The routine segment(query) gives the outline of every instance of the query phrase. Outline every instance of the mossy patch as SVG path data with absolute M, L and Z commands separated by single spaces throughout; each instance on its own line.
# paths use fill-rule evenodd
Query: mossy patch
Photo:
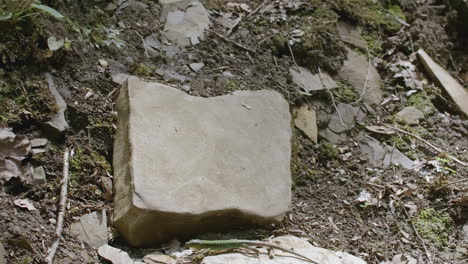
M 335 146 L 331 143 L 327 142 L 323 142 L 320 146 L 320 151 L 322 156 L 332 159 L 336 158 L 338 156 L 339 152 Z
M 54 98 L 50 93 L 47 85 L 41 76 L 26 76 L 20 75 L 15 72 L 9 73 L 7 74 L 0 72 L 1 81 L 0 82 L 0 117 L 1 121 L 12 124 L 19 124 L 26 121 L 31 122 L 42 122 L 50 120 L 52 116 L 56 114 L 58 110 Z
M 418 213 L 411 221 L 414 226 L 422 238 L 433 243 L 438 246 L 446 245 L 450 234 L 451 234 L 453 226 L 453 221 L 449 215 L 442 213 L 437 211 L 432 208 L 425 208 Z
M 433 99 L 433 96 L 430 96 L 426 91 L 422 91 L 412 95 L 407 99 L 406 106 L 413 106 L 418 109 L 422 111 L 425 115 L 431 115 L 435 113 L 436 112 L 436 108 L 435 107 L 432 103 L 431 99 Z
M 134 64 L 130 65 L 130 72 L 135 75 L 138 76 L 143 77 L 147 77 L 151 76 L 153 71 L 147 66 L 142 63 L 132 63 Z

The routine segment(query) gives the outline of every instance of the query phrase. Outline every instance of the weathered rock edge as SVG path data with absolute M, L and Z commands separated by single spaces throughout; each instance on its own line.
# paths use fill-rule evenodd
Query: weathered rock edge
M 115 195 L 114 225 L 131 246 L 146 246 L 161 243 L 176 237 L 180 238 L 207 231 L 218 231 L 229 228 L 245 225 L 261 225 L 275 223 L 281 221 L 291 202 L 291 179 L 289 166 L 291 149 L 289 143 L 287 151 L 288 155 L 287 164 L 288 192 L 285 201 L 277 201 L 280 205 L 274 214 L 260 215 L 234 207 L 229 209 L 213 210 L 203 213 L 180 212 L 176 213 L 158 210 L 149 210 L 142 207 L 147 206 L 135 190 L 133 179 L 134 175 L 131 164 L 124 161 L 132 160 L 133 148 L 130 138 L 131 128 L 128 121 L 132 112 L 130 91 L 128 90 L 129 83 L 144 82 L 136 77 L 130 77 L 121 88 L 119 97 L 116 104 L 119 117 L 117 123 L 118 128 L 115 136 L 113 161 L 114 167 L 114 183 Z M 288 117 L 288 124 L 292 122 L 289 110 L 289 105 L 278 92 L 263 90 L 250 93 L 264 93 L 280 97 L 283 102 L 281 111 L 286 110 Z M 153 89 L 158 87 L 175 90 L 193 99 L 200 98 L 188 95 L 172 87 L 156 83 L 145 83 Z M 233 95 L 225 95 L 220 97 L 205 98 L 204 100 L 227 97 Z M 290 143 L 291 132 L 289 126 L 288 137 Z M 237 95 L 244 93 L 240 90 Z M 249 104 L 243 107 L 250 108 Z

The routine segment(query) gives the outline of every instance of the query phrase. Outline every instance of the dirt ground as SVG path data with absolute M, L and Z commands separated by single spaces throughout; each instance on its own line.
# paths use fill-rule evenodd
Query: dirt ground
M 103 209 L 107 209 L 110 227 L 112 218 L 112 190 L 107 184 L 112 174 L 112 146 L 116 115 L 114 104 L 120 85 L 112 81 L 112 74 L 127 73 L 187 89 L 189 94 L 204 97 L 221 95 L 237 90 L 273 89 L 283 94 L 293 108 L 316 98 L 331 102 L 327 92 L 309 95 L 298 92 L 288 72 L 294 61 L 316 73 L 318 67 L 334 76 L 340 68 L 346 56 L 345 44 L 341 41 L 336 30 L 336 24 L 339 20 L 360 25 L 368 45 L 376 47 L 371 53 L 383 82 L 384 99 L 393 96 L 402 99 L 383 106 L 373 106 L 366 119 L 348 132 L 349 140 L 341 144 L 331 144 L 322 138 L 317 145 L 294 127 L 292 162 L 293 190 L 292 208 L 281 225 L 247 230 L 227 231 L 222 234 L 200 234 L 200 237 L 224 237 L 260 239 L 275 235 L 291 234 L 307 238 L 316 246 L 348 252 L 362 258 L 369 263 L 389 262 L 397 253 L 413 257 L 420 263 L 429 263 L 427 255 L 436 263 L 465 263 L 468 256 L 468 239 L 462 228 L 468 220 L 467 200 L 468 194 L 467 168 L 449 159 L 446 153 L 468 162 L 468 121 L 459 115 L 449 97 L 430 81 L 417 100 L 407 100 L 403 82 L 389 68 L 398 59 L 409 61 L 411 53 L 422 47 L 466 87 L 468 76 L 467 26 L 463 18 L 468 12 L 459 6 L 459 1 L 440 0 L 396 1 L 326 0 L 266 1 L 275 7 L 268 12 L 258 12 L 242 19 L 229 36 L 222 38 L 214 32 L 224 35 L 226 30 L 216 21 L 223 13 L 232 12 L 235 17 L 248 12 L 228 7 L 225 2 L 248 4 L 252 11 L 264 1 L 220 0 L 201 1 L 210 12 L 212 24 L 201 44 L 180 49 L 170 45 L 166 50 L 146 49 L 143 39 L 150 35 L 159 40 L 163 24 L 160 20 L 161 8 L 156 1 L 145 0 L 135 1 L 84 0 L 80 1 L 51 0 L 42 2 L 61 12 L 67 19 L 58 22 L 42 15 L 34 18 L 35 29 L 26 33 L 11 33 L 1 29 L 0 56 L 0 118 L 14 133 L 32 138 L 47 137 L 40 125 L 56 112 L 42 74 L 50 72 L 57 87 L 61 87 L 67 106 L 66 116 L 70 127 L 66 134 L 52 139 L 43 153 L 29 157 L 26 161 L 35 166 L 44 166 L 47 177 L 47 186 L 26 186 L 14 178 L 5 184 L 0 194 L 0 240 L 5 248 L 7 263 L 42 263 L 48 248 L 52 243 L 62 172 L 62 157 L 65 146 L 75 151 L 70 164 L 70 181 L 64 237 L 54 263 L 101 263 L 95 249 L 90 249 L 68 234 L 65 228 L 84 214 Z M 412 136 L 372 134 L 376 139 L 398 148 L 410 158 L 432 162 L 427 174 L 394 166 L 386 168 L 374 168 L 362 153 L 354 137 L 366 130 L 364 125 L 395 124 L 394 114 L 407 105 L 427 107 L 426 118 L 410 131 L 446 151 L 440 154 Z M 141 256 L 146 250 L 128 248 L 115 231 L 110 228 L 110 244 L 126 250 L 136 257 Z M 47 38 L 51 36 L 66 39 L 67 46 L 53 52 L 47 49 Z M 289 48 L 286 42 L 295 28 L 304 31 L 302 41 Z M 16 199 L 29 199 L 38 210 L 30 212 L 13 204 Z M 336 92 L 335 100 L 348 103 L 355 101 L 355 95 Z M 184 80 L 159 75 L 162 69 L 184 76 Z M 197 73 L 187 66 L 193 62 L 203 62 L 205 66 Z M 364 190 L 374 199 L 363 202 L 356 200 Z M 416 73 L 430 80 L 415 60 Z

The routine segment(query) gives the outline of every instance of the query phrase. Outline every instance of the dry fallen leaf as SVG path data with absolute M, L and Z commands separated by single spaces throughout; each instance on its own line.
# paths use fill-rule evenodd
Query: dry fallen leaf
M 0 185 L 8 181 L 14 177 L 18 177 L 24 182 L 30 180 L 32 173 L 32 167 L 23 164 L 23 160 L 31 153 L 31 145 L 27 137 L 23 136 L 18 136 L 13 133 L 10 128 L 2 127 L 0 125 Z

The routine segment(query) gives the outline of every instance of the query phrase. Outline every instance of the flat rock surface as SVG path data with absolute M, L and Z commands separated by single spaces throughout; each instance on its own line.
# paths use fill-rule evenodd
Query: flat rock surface
M 367 43 L 362 37 L 361 32 L 361 28 L 358 26 L 345 22 L 341 21 L 337 23 L 337 30 L 340 37 L 343 41 L 344 42 L 348 44 L 358 48 L 364 51 L 368 50 L 367 49 Z
M 317 124 L 316 111 L 312 108 L 305 104 L 300 107 L 294 110 L 294 116 L 295 114 L 294 122 L 296 127 L 302 131 L 315 143 L 317 143 L 317 139 L 318 131 Z
M 369 64 L 368 59 L 366 55 L 360 54 L 353 50 L 348 48 L 347 50 L 348 54 L 347 59 L 344 63 L 338 74 L 340 78 L 349 83 L 356 91 L 360 96 L 364 91 L 364 87 L 366 87 L 363 99 L 366 102 L 370 104 L 378 104 L 382 101 L 383 93 L 381 90 L 381 79 L 376 69 L 371 64 L 369 69 Z M 367 84 L 365 83 L 367 78 Z
M 326 249 L 312 246 L 308 241 L 294 236 L 282 236 L 272 239 L 272 243 L 277 244 L 287 249 L 291 249 L 295 252 L 305 256 L 322 264 L 365 264 L 366 262 L 359 258 L 344 252 L 328 250 Z M 265 264 L 310 264 L 310 261 L 303 260 L 296 256 L 289 253 L 282 252 L 278 250 L 274 249 L 274 257 L 270 258 L 266 249 L 260 248 L 258 257 L 256 254 L 232 253 L 206 257 L 202 260 L 202 264 L 256 264 L 260 263 Z
M 107 243 L 107 218 L 104 210 L 101 212 L 93 212 L 82 216 L 78 222 L 73 223 L 70 227 L 70 234 L 76 237 L 88 245 L 92 247 L 98 248 L 103 245 Z
M 438 64 L 432 60 L 432 59 L 424 50 L 420 49 L 417 53 L 419 58 L 422 62 L 426 70 L 434 81 L 443 88 L 445 89 L 465 117 L 468 117 L 468 91 L 454 78 L 444 69 Z
M 289 106 L 281 95 L 273 91 L 237 91 L 232 94 L 210 98 L 203 98 L 191 96 L 177 89 L 162 84 L 146 82 L 131 76 L 121 90 L 117 104 L 118 114 L 118 128 L 114 147 L 115 225 L 130 244 L 137 246 L 165 241 L 179 235 L 228 228 L 244 223 L 274 223 L 287 211 L 291 198 L 290 154 L 291 150 L 290 143 L 291 134 Z
M 299 67 L 291 67 L 289 70 L 292 79 L 294 83 L 302 89 L 307 92 L 320 91 L 322 90 L 338 88 L 338 86 L 334 80 L 326 73 L 321 73 L 322 81 L 319 74 L 312 74 L 307 68 Z
M 198 44 L 204 37 L 204 31 L 209 28 L 210 22 L 208 12 L 200 2 L 196 1 L 167 1 L 168 3 L 163 3 L 163 13 L 167 13 L 166 18 L 166 22 L 162 34 L 166 39 L 180 46 L 185 46 Z
M 411 106 L 403 108 L 400 112 L 396 113 L 397 121 L 407 124 L 411 125 L 415 125 L 419 124 L 419 120 L 423 118 L 424 118 L 424 116 L 423 112 L 412 106 Z
M 387 167 L 392 164 L 395 165 L 400 165 L 405 168 L 409 169 L 413 168 L 413 161 L 407 157 L 397 149 L 384 144 L 373 138 L 368 135 L 356 137 L 362 152 L 368 157 L 370 163 L 375 166 L 380 167 Z

